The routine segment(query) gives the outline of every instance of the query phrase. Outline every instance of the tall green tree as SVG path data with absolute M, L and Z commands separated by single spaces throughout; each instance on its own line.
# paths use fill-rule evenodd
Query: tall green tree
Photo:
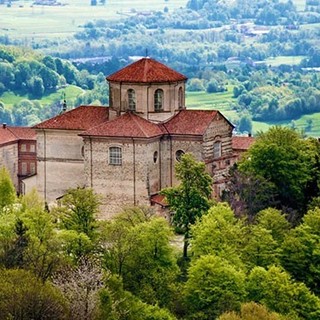
M 314 320 L 319 319 L 320 313 L 320 299 L 316 296 L 302 283 L 298 283 L 293 281 L 288 273 L 276 266 L 272 266 L 267 270 L 261 267 L 254 268 L 249 275 L 246 283 L 247 287 L 249 300 L 264 304 L 268 309 L 287 316 L 291 319 L 299 319 Z
M 79 233 L 83 233 L 91 239 L 95 238 L 97 226 L 97 215 L 99 211 L 100 199 L 98 195 L 94 193 L 93 189 L 81 188 L 76 188 L 74 189 L 69 189 L 66 194 L 61 200 L 61 207 L 56 210 L 58 214 L 61 219 L 63 227 L 68 230 L 73 230 Z
M 184 234 L 184 245 L 183 254 L 184 258 L 187 258 L 187 252 L 189 244 L 190 230 L 191 226 L 210 208 L 210 199 L 212 191 L 212 185 L 213 181 L 210 175 L 206 171 L 204 162 L 197 162 L 192 154 L 184 154 L 174 168 L 176 176 L 180 182 L 179 186 L 164 189 L 160 192 L 165 196 L 168 203 L 173 214 L 173 224 L 181 230 Z
M 246 295 L 245 284 L 245 274 L 230 264 L 224 259 L 213 255 L 205 255 L 207 256 L 202 256 L 193 263 L 192 264 L 188 271 L 188 279 L 185 286 L 186 299 L 189 311 L 192 315 L 191 319 L 214 319 L 221 314 L 227 311 L 239 310 L 241 304 L 245 299 Z
M 218 204 L 210 208 L 207 214 L 205 215 L 191 227 L 191 240 L 190 240 L 193 259 L 197 259 L 203 255 L 213 254 L 229 261 L 232 265 L 240 267 L 244 265 L 241 260 L 241 255 L 239 254 L 245 235 L 245 228 L 242 220 L 237 219 L 229 206 L 225 203 L 218 203 Z
M 306 205 L 306 191 L 308 184 L 313 178 L 316 173 L 315 170 L 317 147 L 314 141 L 307 139 L 303 139 L 301 135 L 292 129 L 283 127 L 272 127 L 266 132 L 259 134 L 256 141 L 251 147 L 239 165 L 239 171 L 251 173 L 257 176 L 261 176 L 276 186 L 277 197 L 282 206 L 296 209 L 300 209 Z
M 51 284 L 47 282 L 43 283 L 36 278 L 31 272 L 19 269 L 0 269 L 0 284 L 1 288 L 0 293 L 0 314 L 1 319 L 36 319 L 40 320 L 59 319 L 67 319 L 66 307 L 66 303 L 60 291 Z
M 137 296 L 143 301 L 152 304 L 158 304 L 161 306 L 170 304 L 174 291 L 174 284 L 178 271 L 173 248 L 170 244 L 172 233 L 166 220 L 162 218 L 148 217 L 142 209 L 129 210 L 132 215 L 128 215 L 127 209 L 112 220 L 106 223 L 102 236 L 106 246 L 104 258 L 106 268 L 116 274 L 122 277 L 124 288 Z
M 291 230 L 285 238 L 282 244 L 282 251 L 281 260 L 282 264 L 297 281 L 302 281 L 317 294 L 320 295 L 320 252 L 319 248 L 320 244 L 320 208 L 315 208 L 314 210 L 310 210 L 303 218 L 302 224 Z

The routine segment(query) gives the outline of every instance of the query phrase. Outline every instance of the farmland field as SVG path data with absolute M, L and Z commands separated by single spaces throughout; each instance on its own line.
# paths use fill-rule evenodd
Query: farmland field
M 300 63 L 304 57 L 305 56 L 276 56 L 278 57 L 270 58 L 266 59 L 265 61 L 268 66 L 276 67 L 282 64 L 292 65 L 296 65 L 300 64 Z
M 90 6 L 90 0 L 79 0 L 65 1 L 61 3 L 69 3 L 64 6 L 41 6 L 31 5 L 33 1 L 21 1 L 13 2 L 10 8 L 3 5 L 0 6 L 0 33 L 17 39 L 21 39 L 29 42 L 35 39 L 44 39 L 53 38 L 58 39 L 62 37 L 70 36 L 80 28 L 86 21 L 101 19 L 115 19 L 130 14 L 130 12 L 135 10 L 140 11 L 161 10 L 162 12 L 166 6 L 169 10 L 186 6 L 187 0 L 152 0 L 152 6 L 149 2 L 141 0 L 108 0 L 105 5 Z

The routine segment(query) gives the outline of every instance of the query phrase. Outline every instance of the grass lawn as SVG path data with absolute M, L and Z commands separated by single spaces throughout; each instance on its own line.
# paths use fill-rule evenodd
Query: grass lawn
M 298 129 L 296 130 L 303 132 L 308 136 L 316 137 L 320 137 L 320 112 L 316 113 L 310 114 L 304 115 L 298 119 L 294 120 L 293 120 L 296 128 Z M 261 122 L 253 121 L 253 132 L 256 133 L 259 131 L 266 131 L 271 126 L 277 125 L 286 126 L 292 126 L 292 121 L 267 122 Z M 312 123 L 311 130 L 307 130 L 307 121 L 312 118 Z
M 304 57 L 305 56 L 276 56 L 278 57 L 270 58 L 269 58 L 265 60 L 266 64 L 274 67 L 278 66 L 282 64 L 292 65 L 296 65 L 300 64 L 300 63 Z
M 13 94 L 12 92 L 6 92 L 2 95 L 0 97 L 0 101 L 1 101 L 5 104 L 6 108 L 11 109 L 14 104 L 19 102 L 24 99 L 34 100 L 38 101 L 43 105 L 45 105 L 53 103 L 54 101 L 63 99 L 63 95 L 65 92 L 67 102 L 69 101 L 73 101 L 80 95 L 84 92 L 84 90 L 78 87 L 71 85 L 65 88 L 59 89 L 57 92 L 43 96 L 42 99 L 29 99 L 28 95 L 21 96 Z

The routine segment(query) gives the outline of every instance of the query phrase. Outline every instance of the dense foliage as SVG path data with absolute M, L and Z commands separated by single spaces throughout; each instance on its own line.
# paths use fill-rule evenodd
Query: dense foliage
M 318 142 L 309 139 L 303 140 L 293 129 L 274 128 L 260 136 L 240 165 L 241 174 L 264 176 L 265 181 L 274 185 L 277 202 L 263 202 L 267 207 L 263 211 L 258 204 L 262 193 L 252 193 L 241 201 L 251 201 L 258 196 L 250 210 L 245 205 L 238 207 L 235 213 L 227 203 L 214 204 L 210 200 L 210 186 L 212 182 L 205 172 L 204 164 L 197 162 L 187 153 L 177 165 L 177 175 L 182 180 L 179 188 L 165 190 L 172 212 L 172 223 L 156 215 L 152 209 L 140 207 L 126 208 L 109 221 L 98 220 L 100 198 L 90 189 L 70 189 L 57 206 L 51 208 L 50 213 L 35 191 L 17 199 L 6 169 L 2 169 L 0 176 L 0 281 L 1 285 L 0 314 L 9 319 L 81 319 L 85 320 L 156 319 L 170 320 L 179 319 L 225 319 L 316 320 L 320 318 L 319 273 L 320 267 L 318 255 L 320 215 L 318 190 L 308 202 L 308 207 L 304 202 L 305 185 L 310 176 L 317 177 L 319 172 L 313 168 Z M 188 259 L 182 259 L 183 255 L 181 248 L 185 242 L 173 233 L 173 227 L 179 227 L 190 245 Z M 288 222 L 287 206 L 292 205 L 300 218 L 292 223 Z M 272 165 L 275 176 L 269 175 L 271 170 L 262 171 Z M 292 179 L 292 165 L 302 170 L 296 170 Z M 265 166 L 258 167 L 260 157 Z M 274 156 L 268 156 L 271 147 Z M 287 202 L 294 198 L 297 202 Z M 287 192 L 293 193 L 289 198 Z

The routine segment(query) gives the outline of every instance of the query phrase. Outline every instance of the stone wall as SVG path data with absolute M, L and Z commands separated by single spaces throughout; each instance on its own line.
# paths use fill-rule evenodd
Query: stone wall
M 108 138 L 93 139 L 85 138 L 85 167 L 86 185 L 93 188 L 95 192 L 102 195 L 103 199 L 102 214 L 103 218 L 108 218 L 118 212 L 123 206 L 144 205 L 149 205 L 149 199 L 150 195 L 158 190 L 160 184 L 159 180 L 160 172 L 160 158 L 155 159 L 155 154 L 157 151 L 157 157 L 159 157 L 159 139 L 150 140 L 134 139 L 106 139 Z M 121 165 L 113 165 L 109 163 L 109 147 L 119 147 L 122 151 L 122 161 Z

